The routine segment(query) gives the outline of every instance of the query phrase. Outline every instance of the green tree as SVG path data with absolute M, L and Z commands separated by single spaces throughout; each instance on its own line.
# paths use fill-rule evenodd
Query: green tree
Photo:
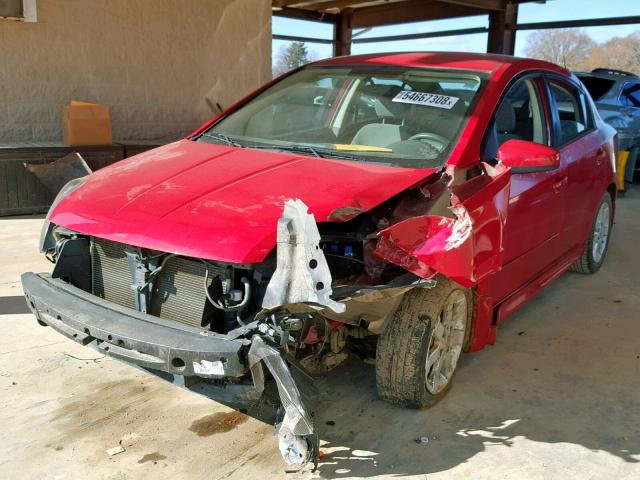
M 275 63 L 273 66 L 273 75 L 278 76 L 287 71 L 305 64 L 311 61 L 310 55 L 307 47 L 304 42 L 292 42 L 287 46 L 283 46 L 278 53 Z

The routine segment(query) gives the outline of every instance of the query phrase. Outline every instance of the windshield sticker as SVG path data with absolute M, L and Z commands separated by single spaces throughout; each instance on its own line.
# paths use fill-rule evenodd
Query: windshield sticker
M 391 100 L 394 102 L 405 103 L 436 107 L 438 108 L 451 109 L 456 104 L 459 99 L 458 97 L 413 91 L 401 91 Z

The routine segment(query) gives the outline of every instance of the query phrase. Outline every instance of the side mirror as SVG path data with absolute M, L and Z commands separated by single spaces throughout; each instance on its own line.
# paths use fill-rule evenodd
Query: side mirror
M 502 163 L 512 169 L 512 173 L 528 173 L 552 170 L 558 168 L 560 164 L 560 154 L 558 150 L 554 148 L 533 142 L 521 140 L 513 139 L 507 141 L 500 146 L 497 153 L 497 159 Z

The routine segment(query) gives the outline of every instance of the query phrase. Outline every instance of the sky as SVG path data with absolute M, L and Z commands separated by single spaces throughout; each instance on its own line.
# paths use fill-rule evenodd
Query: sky
M 528 3 L 519 6 L 518 23 L 524 23 L 548 21 L 571 20 L 640 15 L 640 0 L 547 0 L 546 4 Z M 398 51 L 420 51 L 424 50 L 482 52 L 486 52 L 487 34 L 474 34 L 451 37 L 444 37 L 406 41 L 397 41 L 378 43 L 352 44 L 352 54 Z M 361 34 L 356 38 L 361 38 L 440 31 L 456 29 L 488 26 L 487 15 L 480 16 L 378 27 Z M 333 29 L 332 25 L 288 19 L 273 16 L 273 34 L 279 34 L 331 39 Z M 603 42 L 615 36 L 625 36 L 635 31 L 640 31 L 640 24 L 619 26 L 593 27 L 583 28 L 596 42 Z M 329 57 L 332 53 L 332 45 L 309 43 L 308 47 L 314 59 Z M 524 55 L 527 37 L 532 31 L 517 31 L 515 55 Z M 288 45 L 286 41 L 273 40 L 273 52 L 274 58 L 283 45 Z

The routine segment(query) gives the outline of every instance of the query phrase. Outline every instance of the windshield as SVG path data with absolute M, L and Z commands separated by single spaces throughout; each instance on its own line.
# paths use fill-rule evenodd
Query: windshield
M 308 67 L 281 80 L 217 123 L 198 137 L 198 141 L 246 147 L 290 151 L 305 155 L 382 163 L 410 167 L 435 167 L 444 163 L 462 128 L 470 106 L 477 94 L 481 83 L 477 74 L 451 73 L 426 69 L 385 67 L 373 70 L 369 67 L 326 68 Z

